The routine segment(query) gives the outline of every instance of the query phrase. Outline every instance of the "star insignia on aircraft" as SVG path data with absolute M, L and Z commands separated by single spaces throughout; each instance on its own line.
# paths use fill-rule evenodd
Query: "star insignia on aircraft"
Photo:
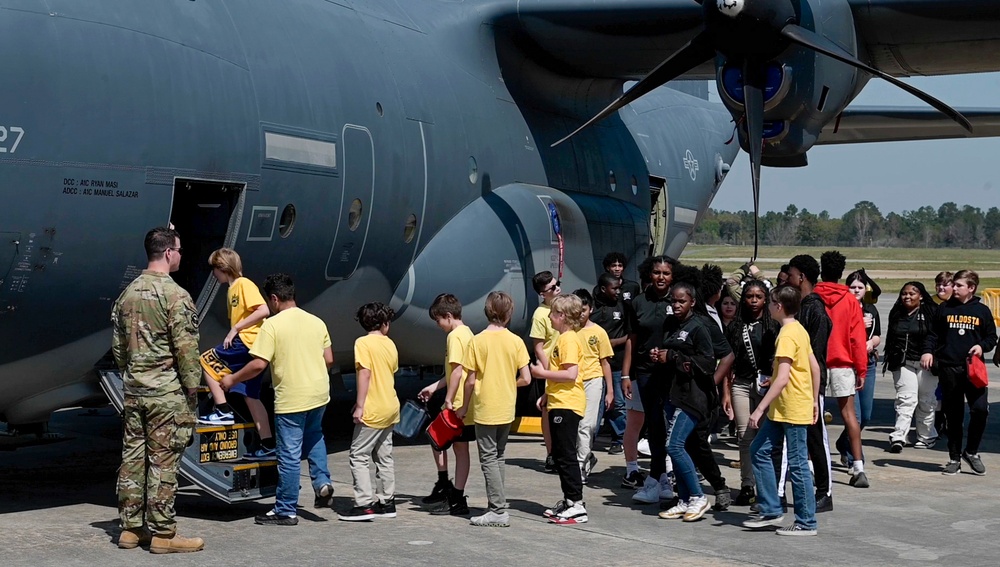
M 695 159 L 693 154 L 691 150 L 687 150 L 683 159 L 684 168 L 688 170 L 689 173 L 692 180 L 696 180 L 698 169 L 699 171 L 699 164 L 697 159 Z

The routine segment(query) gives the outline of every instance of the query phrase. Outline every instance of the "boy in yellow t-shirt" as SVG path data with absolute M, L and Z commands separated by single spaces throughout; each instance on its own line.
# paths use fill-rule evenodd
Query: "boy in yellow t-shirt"
M 226 304 L 231 327 L 222 343 L 202 354 L 200 360 L 203 370 L 204 380 L 210 391 L 214 402 L 213 412 L 198 418 L 199 423 L 210 425 L 230 425 L 235 423 L 233 411 L 227 402 L 226 394 L 220 384 L 223 377 L 239 370 L 252 360 L 250 353 L 264 319 L 271 313 L 257 286 L 250 280 L 242 276 L 242 263 L 239 254 L 230 248 L 221 248 L 211 253 L 208 263 L 212 268 L 214 277 L 221 283 L 228 285 Z M 243 456 L 252 460 L 266 460 L 275 458 L 275 444 L 267 412 L 260 399 L 262 377 L 259 375 L 252 379 L 237 384 L 229 391 L 242 394 L 261 438 L 260 448 Z
M 777 490 L 776 472 L 772 462 L 772 449 L 784 440 L 787 450 L 788 468 L 793 490 L 795 521 L 791 526 L 779 528 L 777 534 L 791 536 L 816 535 L 817 529 L 813 480 L 809 469 L 806 439 L 807 428 L 816 422 L 819 414 L 819 398 L 820 366 L 811 348 L 809 335 L 795 317 L 800 307 L 800 292 L 788 285 L 779 287 L 771 292 L 769 309 L 773 319 L 781 322 L 781 328 L 776 343 L 771 380 L 766 393 L 748 420 L 748 426 L 759 430 L 751 445 L 752 464 L 757 487 L 758 512 L 742 524 L 751 529 L 782 525 L 783 516 Z
M 514 307 L 513 299 L 507 293 L 495 291 L 486 296 L 485 312 L 489 325 L 471 341 L 462 365 L 468 372 L 464 387 L 463 400 L 470 400 L 455 411 L 463 420 L 470 412 L 474 412 L 475 432 L 481 466 L 485 479 L 489 510 L 483 515 L 474 517 L 469 521 L 472 525 L 486 527 L 506 527 L 511 525 L 503 482 L 505 461 L 504 453 L 512 423 L 515 417 L 516 388 L 528 385 L 532 379 L 528 373 L 529 356 L 523 340 L 507 329 Z M 445 406 L 454 406 L 458 388 L 449 388 Z
M 591 449 L 599 427 L 602 414 L 614 402 L 614 396 L 610 360 L 614 353 L 609 336 L 603 328 L 589 320 L 594 298 L 587 289 L 578 289 L 572 293 L 581 300 L 584 325 L 577 333 L 584 348 L 583 355 L 580 366 L 586 398 L 586 411 L 578 429 L 577 456 L 582 472 L 582 480 L 584 484 L 598 461 Z
M 294 283 L 288 274 L 272 274 L 265 279 L 263 287 L 272 315 L 264 323 L 250 353 L 253 359 L 240 370 L 223 378 L 220 385 L 230 390 L 240 383 L 255 378 L 270 366 L 275 393 L 275 427 L 277 435 L 276 455 L 278 476 L 274 509 L 255 517 L 255 524 L 286 526 L 298 524 L 297 506 L 300 489 L 301 461 L 304 455 L 309 464 L 309 473 L 315 494 L 314 507 L 330 507 L 334 490 L 329 473 L 327 450 L 322 428 L 323 417 L 330 398 L 329 370 L 334 361 L 329 334 L 325 322 L 297 307 Z
M 550 317 L 553 326 L 560 334 L 546 370 L 539 362 L 531 366 L 531 374 L 536 378 L 546 381 L 545 393 L 538 401 L 539 409 L 547 406 L 550 431 L 552 435 L 552 456 L 559 476 L 564 498 L 552 508 L 545 510 L 544 515 L 553 523 L 567 525 L 584 523 L 589 520 L 583 500 L 581 472 L 577 454 L 578 428 L 587 408 L 583 382 L 583 375 L 580 370 L 586 348 L 581 343 L 578 333 L 584 323 L 582 316 L 583 311 L 580 299 L 574 295 L 562 295 L 553 299 Z
M 436 391 L 442 388 L 452 393 L 453 404 L 444 406 L 449 409 L 458 409 L 464 405 L 463 392 L 467 372 L 462 365 L 474 333 L 462 322 L 462 304 L 453 294 L 439 294 L 429 309 L 429 315 L 447 335 L 444 377 L 421 390 L 417 397 L 426 403 Z M 463 432 L 452 446 L 455 456 L 456 468 L 454 485 L 448 478 L 447 452 L 432 450 L 438 473 L 438 479 L 430 495 L 421 500 L 426 504 L 443 503 L 430 512 L 436 515 L 468 515 L 469 511 L 464 491 L 468 479 L 470 468 L 469 441 L 475 441 L 474 411 L 465 414 Z
M 561 282 L 549 271 L 543 271 L 534 275 L 532 279 L 533 290 L 541 297 L 542 302 L 533 313 L 529 335 L 532 343 L 532 353 L 543 368 L 548 368 L 549 360 L 559 334 L 552 326 L 549 318 L 551 301 L 561 293 Z M 541 420 L 543 439 L 546 449 L 546 457 L 544 468 L 546 472 L 556 472 L 552 456 L 552 443 L 547 414 L 547 409 L 543 407 L 541 411 Z
M 356 340 L 354 350 L 357 385 L 356 404 L 353 411 L 355 425 L 349 455 L 354 490 L 355 506 L 346 513 L 339 514 L 339 519 L 346 521 L 365 521 L 377 517 L 395 518 L 396 514 L 394 499 L 395 480 L 392 452 L 392 431 L 400 416 L 400 407 L 394 386 L 394 376 L 398 369 L 398 352 L 392 340 L 387 336 L 394 311 L 380 302 L 364 304 L 358 311 L 356 318 L 368 334 Z M 376 464 L 376 487 L 373 495 L 369 464 L 372 459 Z

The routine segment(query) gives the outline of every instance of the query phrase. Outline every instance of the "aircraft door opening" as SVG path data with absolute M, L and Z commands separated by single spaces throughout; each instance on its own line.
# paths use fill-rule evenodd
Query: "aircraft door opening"
M 662 255 L 666 249 L 669 223 L 669 196 L 665 178 L 650 175 L 650 196 L 651 200 L 650 219 L 650 256 Z
M 349 278 L 358 267 L 363 253 L 372 214 L 372 207 L 374 199 L 374 150 L 372 138 L 368 128 L 352 125 L 345 125 L 342 134 L 343 162 L 343 190 L 336 225 L 334 240 L 325 270 L 326 280 L 340 280 Z
M 174 191 L 170 219 L 180 236 L 182 249 L 180 269 L 172 275 L 174 280 L 191 294 L 195 300 L 200 321 L 218 289 L 218 282 L 211 274 L 208 259 L 211 253 L 218 248 L 233 246 L 239 228 L 242 212 L 245 184 L 239 183 L 176 178 L 174 182 Z

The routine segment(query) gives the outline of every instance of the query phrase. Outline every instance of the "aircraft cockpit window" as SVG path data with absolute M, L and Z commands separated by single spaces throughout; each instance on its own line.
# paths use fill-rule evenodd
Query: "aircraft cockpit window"
M 348 219 L 348 226 L 351 231 L 355 231 L 360 225 L 363 208 L 361 200 L 356 198 L 353 201 L 350 208 Z
M 288 203 L 283 210 L 280 218 L 278 227 L 280 238 L 287 238 L 290 234 L 294 226 L 296 219 L 296 211 L 294 205 Z
M 415 215 L 411 213 L 407 218 L 404 226 L 404 230 L 403 234 L 404 242 L 408 244 L 411 243 L 415 236 L 416 232 L 417 223 L 417 219 Z

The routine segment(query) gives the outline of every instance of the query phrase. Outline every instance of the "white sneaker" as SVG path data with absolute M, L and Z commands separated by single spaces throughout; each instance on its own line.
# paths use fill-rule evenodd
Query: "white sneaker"
M 703 517 L 709 507 L 708 498 L 703 495 L 702 496 L 691 498 L 688 503 L 687 510 L 683 517 L 683 521 L 688 522 L 696 521 Z
M 637 451 L 639 455 L 647 457 L 651 456 L 648 439 L 643 438 L 638 441 L 637 446 Z
M 589 519 L 583 501 L 574 502 L 566 501 L 567 507 L 554 516 L 550 518 L 550 522 L 561 525 L 572 525 L 586 523 Z
M 678 519 L 684 517 L 688 510 L 688 503 L 683 501 L 678 501 L 678 503 L 674 506 L 665 511 L 659 513 L 658 517 L 662 519 Z
M 671 500 L 676 496 L 672 488 L 673 484 L 668 476 L 667 480 L 660 482 L 659 495 L 660 500 Z
M 470 523 L 471 525 L 483 527 L 509 527 L 510 523 L 510 518 L 508 512 L 504 511 L 500 513 L 492 511 L 487 511 L 485 514 L 471 518 Z
M 543 511 L 543 516 L 548 519 L 557 515 L 567 508 L 568 504 L 565 500 L 559 500 L 554 506 Z
M 647 477 L 644 482 L 643 486 L 633 494 L 632 499 L 634 502 L 646 504 L 658 503 L 660 500 L 661 486 L 659 480 L 649 477 Z

